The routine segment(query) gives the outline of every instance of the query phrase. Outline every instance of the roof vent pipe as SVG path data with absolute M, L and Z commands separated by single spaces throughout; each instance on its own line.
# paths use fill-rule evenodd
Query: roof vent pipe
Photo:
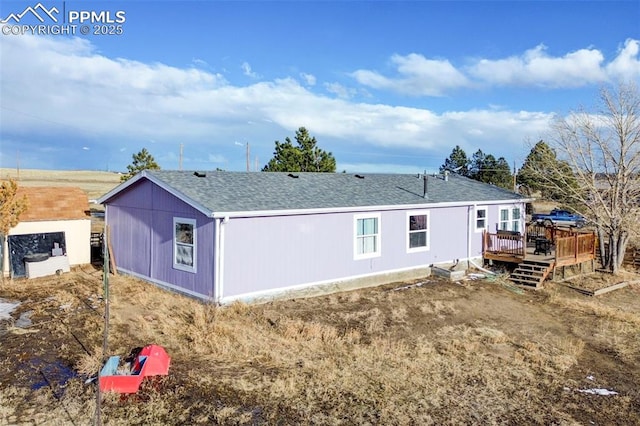
M 428 182 L 427 178 L 426 169 L 425 172 L 423 175 L 423 198 L 428 199 Z
M 450 171 L 446 170 L 444 172 L 444 180 L 447 181 L 449 180 L 449 172 Z

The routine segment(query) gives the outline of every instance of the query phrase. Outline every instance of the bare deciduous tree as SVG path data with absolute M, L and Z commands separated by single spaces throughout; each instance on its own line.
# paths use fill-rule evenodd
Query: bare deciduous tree
M 565 203 L 581 211 L 596 227 L 601 249 L 601 263 L 608 270 L 617 273 L 621 267 L 630 237 L 637 231 L 640 208 L 640 92 L 635 84 L 621 83 L 614 89 L 603 88 L 600 93 L 600 103 L 597 112 L 589 112 L 583 109 L 571 113 L 566 117 L 557 119 L 552 126 L 550 144 L 564 164 L 570 167 L 558 167 L 554 170 L 535 170 L 536 177 L 546 189 L 560 195 Z

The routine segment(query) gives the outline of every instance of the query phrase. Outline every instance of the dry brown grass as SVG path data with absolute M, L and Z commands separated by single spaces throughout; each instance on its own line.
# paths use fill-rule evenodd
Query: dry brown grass
M 201 303 L 122 276 L 111 278 L 110 353 L 125 354 L 132 348 L 153 342 L 165 346 L 172 357 L 170 376 L 146 382 L 138 394 L 122 398 L 111 393 L 105 396 L 102 413 L 105 424 L 408 424 L 582 424 L 585 397 L 564 392 L 564 387 L 577 388 L 574 372 L 594 341 L 633 361 L 631 336 L 639 331 L 640 319 L 637 313 L 615 309 L 601 301 L 594 303 L 550 291 L 541 295 L 518 296 L 488 282 L 465 287 L 443 283 L 399 292 L 381 288 L 303 300 L 253 306 L 237 303 L 223 308 Z M 22 282 L 10 283 L 0 294 L 32 300 L 40 309 L 37 320 L 54 313 L 57 320 L 37 326 L 55 343 L 50 350 L 57 350 L 71 329 L 89 350 L 86 354 L 71 338 L 59 355 L 71 360 L 78 372 L 90 374 L 99 368 L 102 304 L 96 313 L 82 307 L 102 286 L 97 274 L 62 275 L 61 282 L 34 282 L 35 293 Z M 84 385 L 81 379 L 72 379 L 58 399 L 48 387 L 35 391 L 0 384 L 0 423 L 19 424 L 34 420 L 37 424 L 90 423 L 95 409 L 95 387 Z M 510 311 L 519 322 L 545 309 L 564 315 L 569 326 L 561 332 L 530 329 L 500 318 Z M 609 400 L 612 408 L 605 410 L 611 420 L 640 419 L 632 414 L 634 396 Z M 579 328 L 576 321 L 584 316 L 593 320 L 587 327 Z M 539 325 L 540 316 L 527 320 L 527 326 Z M 0 372 L 11 365 L 8 360 L 0 360 Z M 588 337 L 594 323 L 601 327 Z M 34 299 L 34 294 L 48 294 L 41 300 Z
M 20 169 L 19 172 L 15 169 L 7 168 L 0 168 L 0 179 L 5 179 L 12 178 L 17 180 L 19 186 L 72 186 L 79 187 L 85 191 L 90 199 L 95 199 L 111 190 L 120 183 L 120 176 L 116 173 L 101 171 L 71 171 L 49 170 Z

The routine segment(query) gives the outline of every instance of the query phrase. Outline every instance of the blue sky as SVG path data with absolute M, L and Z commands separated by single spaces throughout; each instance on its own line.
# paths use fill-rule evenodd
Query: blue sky
M 0 167 L 57 169 L 124 170 L 134 154 L 145 146 L 164 169 L 178 169 L 181 143 L 184 169 L 246 170 L 244 143 L 250 143 L 251 169 L 260 168 L 272 157 L 275 141 L 294 136 L 296 129 L 304 125 L 323 148 L 335 154 L 339 172 L 404 172 L 435 171 L 457 144 L 470 156 L 479 148 L 519 167 L 534 142 L 548 135 L 548 124 L 555 116 L 595 104 L 601 87 L 623 80 L 640 82 L 640 1 L 399 1 L 211 2 L 199 1 L 39 1 L 45 10 L 57 10 L 58 23 L 46 18 L 43 24 L 30 14 L 8 20 L 0 35 Z M 125 19 L 120 23 L 83 22 L 92 31 L 119 24 L 120 35 L 82 35 L 77 21 L 75 34 L 33 35 L 21 25 L 57 25 L 74 12 L 108 12 L 112 21 L 119 11 Z M 0 20 L 38 5 L 38 1 L 1 1 Z

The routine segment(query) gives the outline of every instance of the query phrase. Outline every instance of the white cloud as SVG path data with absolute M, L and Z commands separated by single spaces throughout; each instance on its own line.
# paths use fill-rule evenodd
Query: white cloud
M 562 57 L 551 57 L 546 52 L 547 48 L 543 44 L 527 51 L 522 55 L 496 60 L 483 59 L 469 68 L 469 74 L 487 83 L 500 85 L 517 86 L 574 87 L 605 81 L 606 76 L 601 64 L 605 61 L 603 54 L 595 49 L 582 49 L 569 53 Z
M 447 60 L 433 60 L 416 53 L 403 56 L 395 54 L 390 59 L 393 76 L 389 76 L 377 71 L 362 69 L 356 71 L 351 74 L 358 83 L 371 88 L 416 96 L 442 96 L 455 89 L 482 86 L 571 88 L 620 80 L 636 80 L 640 78 L 639 41 L 629 38 L 619 50 L 617 56 L 607 63 L 603 52 L 595 48 L 585 48 L 567 53 L 562 56 L 552 56 L 547 53 L 547 47 L 541 44 L 520 54 L 498 59 L 478 58 L 470 62 L 463 67 L 457 68 Z
M 386 77 L 377 72 L 368 70 L 357 70 L 351 74 L 360 84 L 377 89 L 386 89 L 413 96 L 441 96 L 448 90 L 470 85 L 470 81 L 447 60 L 438 60 L 428 59 L 419 54 L 412 53 L 406 56 L 396 55 L 391 56 L 391 63 L 397 70 L 399 76 L 395 78 Z
M 348 152 L 373 150 L 377 147 L 412 149 L 416 153 L 433 152 L 436 157 L 458 144 L 471 151 L 482 147 L 483 151 L 509 156 L 510 151 L 520 151 L 521 141 L 530 136 L 537 137 L 545 127 L 550 116 L 546 114 L 497 110 L 479 110 L 438 113 L 423 108 L 352 102 L 348 96 L 354 92 L 337 84 L 325 86 L 326 90 L 345 94 L 342 99 L 319 95 L 292 78 L 258 82 L 245 86 L 234 86 L 217 74 L 191 68 L 177 68 L 158 63 L 148 64 L 132 60 L 110 58 L 98 53 L 88 41 L 71 38 L 52 39 L 23 36 L 1 39 L 0 88 L 3 106 L 0 125 L 7 139 L 35 141 L 40 140 L 78 141 L 92 147 L 90 152 L 97 156 L 109 152 L 113 157 L 109 162 L 110 167 L 123 167 L 131 161 L 128 155 L 119 151 L 125 146 L 135 152 L 154 141 L 153 152 L 177 152 L 176 143 L 189 143 L 189 158 L 210 159 L 229 159 L 230 170 L 235 160 L 243 169 L 243 153 L 232 145 L 234 140 L 251 140 L 252 154 L 266 157 L 272 155 L 273 141 L 292 135 L 299 126 L 306 126 L 327 150 Z M 422 59 L 396 58 L 407 76 L 406 87 L 416 84 Z M 168 161 L 177 161 L 174 155 L 166 157 Z M 21 61 L 7 60 L 19 56 Z
M 251 65 L 247 62 L 243 62 L 241 66 L 242 70 L 243 70 L 243 74 L 254 79 L 262 78 L 261 77 L 261 76 L 252 70 Z
M 625 42 L 623 47 L 619 49 L 618 56 L 607 65 L 606 69 L 608 74 L 612 80 L 623 80 L 636 79 L 640 78 L 640 61 L 638 57 L 640 49 L 640 43 L 638 40 L 628 39 Z
M 308 86 L 314 86 L 316 83 L 316 78 L 314 75 L 306 73 L 300 73 L 300 76 Z
M 226 157 L 222 155 L 218 154 L 209 154 L 208 157 L 207 156 L 209 162 L 214 163 L 224 163 L 228 161 Z
M 357 95 L 358 91 L 354 88 L 348 88 L 343 85 L 339 83 L 333 82 L 335 83 L 325 83 L 324 88 L 330 93 L 332 93 L 342 99 L 349 99 Z
M 192 60 L 192 64 L 195 66 L 203 68 L 208 68 L 209 66 L 209 65 L 205 60 L 198 58 L 193 58 Z

